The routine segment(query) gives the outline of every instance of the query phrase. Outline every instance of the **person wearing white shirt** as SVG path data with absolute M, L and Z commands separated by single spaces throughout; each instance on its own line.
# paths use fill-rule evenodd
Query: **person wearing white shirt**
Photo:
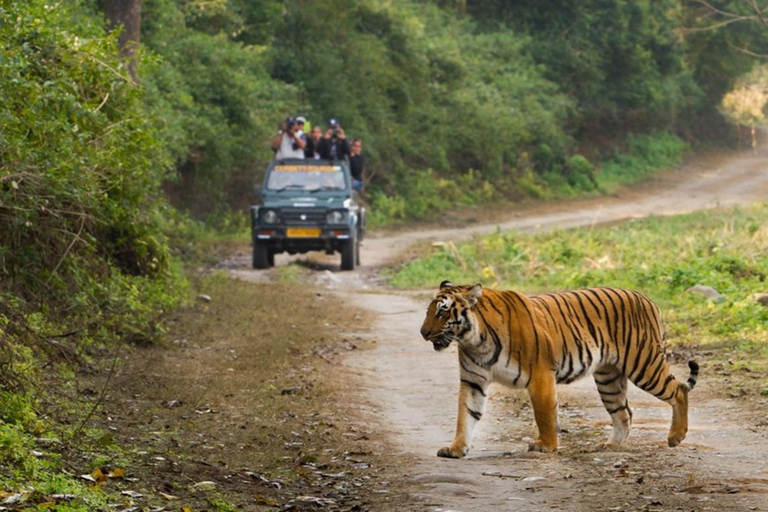
M 296 121 L 293 117 L 288 117 L 272 141 L 271 146 L 275 154 L 275 159 L 278 160 L 289 158 L 304 159 L 304 149 L 306 142 L 299 134 L 299 127 Z

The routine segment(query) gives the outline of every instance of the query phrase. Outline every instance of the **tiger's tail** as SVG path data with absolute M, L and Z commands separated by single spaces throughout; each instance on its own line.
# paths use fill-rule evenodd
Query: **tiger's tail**
M 697 382 L 699 371 L 699 366 L 697 362 L 691 359 L 688 364 L 690 370 L 690 374 L 687 380 L 686 384 L 685 384 L 689 391 L 693 389 Z

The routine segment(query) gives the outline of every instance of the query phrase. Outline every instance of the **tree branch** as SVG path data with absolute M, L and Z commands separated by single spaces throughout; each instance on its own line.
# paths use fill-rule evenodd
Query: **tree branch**
M 746 21 L 757 21 L 768 29 L 768 20 L 765 16 L 768 11 L 768 6 L 761 9 L 756 0 L 743 0 L 752 13 L 748 15 L 727 11 L 719 8 L 715 6 L 707 0 L 692 0 L 693 2 L 701 5 L 715 17 L 728 18 L 726 19 L 706 26 L 698 27 L 689 27 L 683 29 L 685 33 L 699 32 L 713 30 L 726 26 L 732 23 Z
M 760 9 L 755 0 L 744 0 L 750 7 L 753 11 L 756 19 L 760 21 L 762 25 L 766 28 L 768 28 L 768 22 L 765 18 L 763 14 L 764 11 Z
M 728 46 L 733 49 L 740 52 L 753 57 L 761 59 L 768 59 L 768 54 L 759 54 L 751 51 L 745 48 L 736 46 L 729 42 L 728 41 Z

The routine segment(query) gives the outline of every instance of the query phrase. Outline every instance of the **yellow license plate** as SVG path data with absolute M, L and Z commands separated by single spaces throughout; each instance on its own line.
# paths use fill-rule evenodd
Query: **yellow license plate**
M 319 237 L 321 233 L 321 228 L 288 228 L 286 233 L 288 238 L 308 238 Z

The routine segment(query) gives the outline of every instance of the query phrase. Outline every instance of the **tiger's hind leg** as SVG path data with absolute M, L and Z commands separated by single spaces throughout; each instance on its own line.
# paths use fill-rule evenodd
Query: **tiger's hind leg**
M 629 434 L 632 418 L 632 412 L 627 401 L 627 378 L 616 366 L 604 366 L 597 369 L 593 375 L 604 406 L 611 417 L 613 426 L 611 438 L 601 445 L 607 449 L 616 449 L 623 443 Z

